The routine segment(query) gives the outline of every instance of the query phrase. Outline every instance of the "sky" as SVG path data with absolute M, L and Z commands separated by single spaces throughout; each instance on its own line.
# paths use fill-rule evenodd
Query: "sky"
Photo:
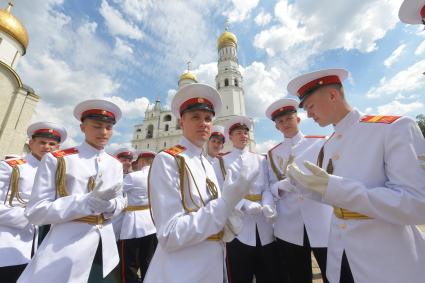
M 217 72 L 217 39 L 224 30 L 225 21 L 229 21 L 229 29 L 238 37 L 238 58 L 243 79 L 247 115 L 255 119 L 254 129 L 258 152 L 264 152 L 283 139 L 270 120 L 265 117 L 264 111 L 273 101 L 287 96 L 286 86 L 291 79 L 303 73 L 326 68 L 346 68 L 351 74 L 344 84 L 347 98 L 351 105 L 367 114 L 405 115 L 414 118 L 425 111 L 425 74 L 425 32 L 422 27 L 409 25 L 400 22 L 397 15 L 402 0 L 289 0 L 271 1 L 249 0 L 185 0 L 15 0 L 12 12 L 25 26 L 29 35 L 29 46 L 26 54 L 18 64 L 17 71 L 25 85 L 30 85 L 41 98 L 32 121 L 46 120 L 64 124 L 70 136 L 63 146 L 74 146 L 83 141 L 78 122 L 71 113 L 77 103 L 87 99 L 102 98 L 111 100 L 123 109 L 123 117 L 117 125 L 108 150 L 113 151 L 123 146 L 130 146 L 134 125 L 142 123 L 146 108 L 159 98 L 164 107 L 169 106 L 177 87 L 179 77 L 186 69 L 186 62 L 191 61 L 192 70 L 199 82 L 215 85 L 214 79 Z M 302 132 L 309 135 L 330 134 L 333 127 L 320 128 L 300 110 Z M 0 0 L 1 8 L 7 7 L 7 0 Z

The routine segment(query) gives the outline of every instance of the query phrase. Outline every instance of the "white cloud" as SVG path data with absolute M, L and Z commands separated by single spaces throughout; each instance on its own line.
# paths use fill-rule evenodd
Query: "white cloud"
M 115 38 L 115 47 L 113 52 L 119 57 L 124 58 L 132 58 L 133 53 L 134 53 L 133 49 L 128 42 L 125 41 L 119 38 Z
M 272 147 L 276 146 L 279 142 L 280 141 L 274 140 L 266 140 L 266 141 L 259 143 L 256 144 L 256 152 L 262 154 L 267 153 Z
M 130 22 L 125 20 L 123 15 L 116 9 L 110 6 L 106 0 L 102 0 L 101 6 L 99 12 L 104 18 L 109 31 L 113 35 L 118 35 L 127 37 L 131 39 L 137 40 L 141 40 L 144 36 L 143 32 L 135 25 Z
M 423 73 L 425 69 L 425 60 L 421 60 L 408 68 L 399 72 L 390 78 L 383 77 L 380 81 L 379 86 L 373 87 L 367 92 L 366 96 L 369 98 L 376 98 L 378 97 L 395 95 L 401 93 L 407 93 L 418 92 L 424 89 L 425 85 L 425 77 Z
M 230 23 L 237 22 L 241 22 L 249 18 L 251 11 L 256 7 L 257 7 L 259 0 L 232 0 L 233 6 L 231 10 L 229 11 L 224 12 L 224 14 L 228 19 Z
M 126 119 L 132 119 L 136 118 L 141 119 L 145 116 L 144 115 L 146 109 L 149 104 L 149 100 L 145 97 L 143 97 L 137 98 L 132 101 L 128 101 L 120 97 L 114 96 L 112 96 L 109 100 L 118 105 L 122 111 L 123 117 Z
M 424 39 L 421 43 L 416 49 L 414 54 L 418 56 L 423 55 L 425 54 L 425 41 Z
M 257 25 L 260 26 L 264 26 L 270 23 L 272 18 L 272 16 L 268 13 L 263 12 L 265 11 L 261 11 L 255 18 L 254 20 Z
M 404 115 L 410 112 L 425 108 L 423 103 L 418 101 L 404 104 L 398 101 L 393 101 L 385 105 L 378 106 L 377 109 L 379 115 Z
M 398 21 L 397 12 L 400 4 L 395 1 L 368 0 L 350 1 L 346 0 L 342 1 L 325 0 L 319 1 L 302 0 L 291 3 L 287 0 L 281 0 L 275 5 L 274 15 L 278 23 L 262 31 L 255 36 L 254 46 L 265 50 L 270 57 L 279 54 L 290 56 L 297 52 L 304 54 L 304 59 L 299 63 L 303 65 L 310 56 L 328 50 L 342 48 L 346 50 L 356 49 L 362 52 L 370 52 L 376 50 L 376 41 L 384 37 L 387 31 L 393 28 Z
M 388 58 L 384 61 L 384 65 L 388 68 L 392 66 L 400 57 L 406 47 L 406 44 L 402 44 L 397 48 L 396 48 Z

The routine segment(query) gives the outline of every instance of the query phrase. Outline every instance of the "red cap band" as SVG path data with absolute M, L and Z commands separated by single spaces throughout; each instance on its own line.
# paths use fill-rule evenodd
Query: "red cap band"
M 115 115 L 111 112 L 105 110 L 99 109 L 91 109 L 83 112 L 81 116 L 81 120 L 82 120 L 88 116 L 91 115 L 101 115 L 112 118 L 115 120 Z
M 248 126 L 244 124 L 238 123 L 234 124 L 229 128 L 229 135 L 234 129 L 241 128 L 245 128 L 249 130 Z
M 304 85 L 300 88 L 299 89 L 297 93 L 300 99 L 302 99 L 307 92 L 312 89 L 319 86 L 323 86 L 333 84 L 341 84 L 341 82 L 338 76 L 334 75 L 329 75 L 331 76 L 327 76 L 320 78 L 316 79 Z
M 283 112 L 294 111 L 296 111 L 296 108 L 293 106 L 286 106 L 284 107 L 278 108 L 278 109 L 274 111 L 271 115 L 272 119 L 273 119 L 277 116 Z
M 421 17 L 424 18 L 425 18 L 425 5 L 424 5 L 421 10 L 420 13 Z
M 154 158 L 156 155 L 152 153 L 141 153 L 140 155 L 139 153 L 139 158 Z
M 58 132 L 52 129 L 41 129 L 34 131 L 33 134 L 34 135 L 42 133 L 46 133 L 59 137 L 57 138 L 61 138 L 61 134 Z
M 119 152 L 121 153 L 117 154 L 117 158 L 125 157 L 129 158 L 133 158 L 133 156 L 132 152 L 128 151 L 124 152 Z
M 207 99 L 199 97 L 195 97 L 188 100 L 181 104 L 180 109 L 180 113 L 184 113 L 182 112 L 191 106 L 197 104 L 207 104 L 211 109 L 212 110 L 214 109 L 213 104 Z

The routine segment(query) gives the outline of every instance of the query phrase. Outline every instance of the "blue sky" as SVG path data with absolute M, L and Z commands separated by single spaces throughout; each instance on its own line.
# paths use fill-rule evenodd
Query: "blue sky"
M 143 122 L 145 108 L 159 97 L 164 105 L 168 105 L 175 92 L 179 75 L 185 71 L 187 60 L 192 61 L 192 68 L 199 81 L 215 85 L 217 55 L 216 40 L 223 31 L 225 21 L 229 18 L 230 30 L 238 36 L 239 61 L 243 75 L 247 112 L 255 121 L 255 137 L 260 152 L 277 143 L 282 137 L 275 129 L 273 123 L 264 117 L 264 111 L 271 102 L 286 95 L 286 86 L 290 79 L 305 72 L 332 67 L 346 68 L 352 75 L 344 82 L 347 96 L 352 105 L 365 113 L 415 116 L 425 112 L 425 101 L 423 91 L 425 84 L 425 34 L 420 26 L 409 26 L 399 22 L 397 14 L 402 0 L 339 0 L 260 1 L 256 0 L 157 1 L 145 0 L 48 0 L 42 1 L 18 0 L 12 11 L 27 28 L 29 35 L 29 49 L 16 68 L 24 83 L 33 87 L 41 97 L 34 120 L 49 120 L 64 124 L 70 133 L 70 138 L 64 146 L 72 146 L 82 141 L 77 121 L 72 117 L 72 108 L 80 101 L 91 98 L 108 98 L 123 107 L 124 117 L 117 125 L 110 150 L 129 144 L 132 137 L 133 125 Z M 301 128 L 305 134 L 329 134 L 333 129 L 318 127 L 301 112 L 302 121 Z M 0 4 L 5 8 L 8 1 L 2 0 Z

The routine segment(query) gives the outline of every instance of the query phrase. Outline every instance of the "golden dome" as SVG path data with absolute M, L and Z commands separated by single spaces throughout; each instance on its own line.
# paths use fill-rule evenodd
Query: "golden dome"
M 13 3 L 9 3 L 9 6 L 5 9 L 0 9 L 0 31 L 5 32 L 19 42 L 23 47 L 25 53 L 28 46 L 29 41 L 27 32 L 25 28 L 16 17 L 12 15 L 10 11 Z
M 227 31 L 224 31 L 218 39 L 217 42 L 218 49 L 220 49 L 226 45 L 232 45 L 233 47 L 237 47 L 237 39 L 236 35 L 226 30 Z
M 197 82 L 196 76 L 188 71 L 184 73 L 180 76 L 180 77 L 179 81 L 187 79 L 189 80 L 193 80 L 193 81 Z

